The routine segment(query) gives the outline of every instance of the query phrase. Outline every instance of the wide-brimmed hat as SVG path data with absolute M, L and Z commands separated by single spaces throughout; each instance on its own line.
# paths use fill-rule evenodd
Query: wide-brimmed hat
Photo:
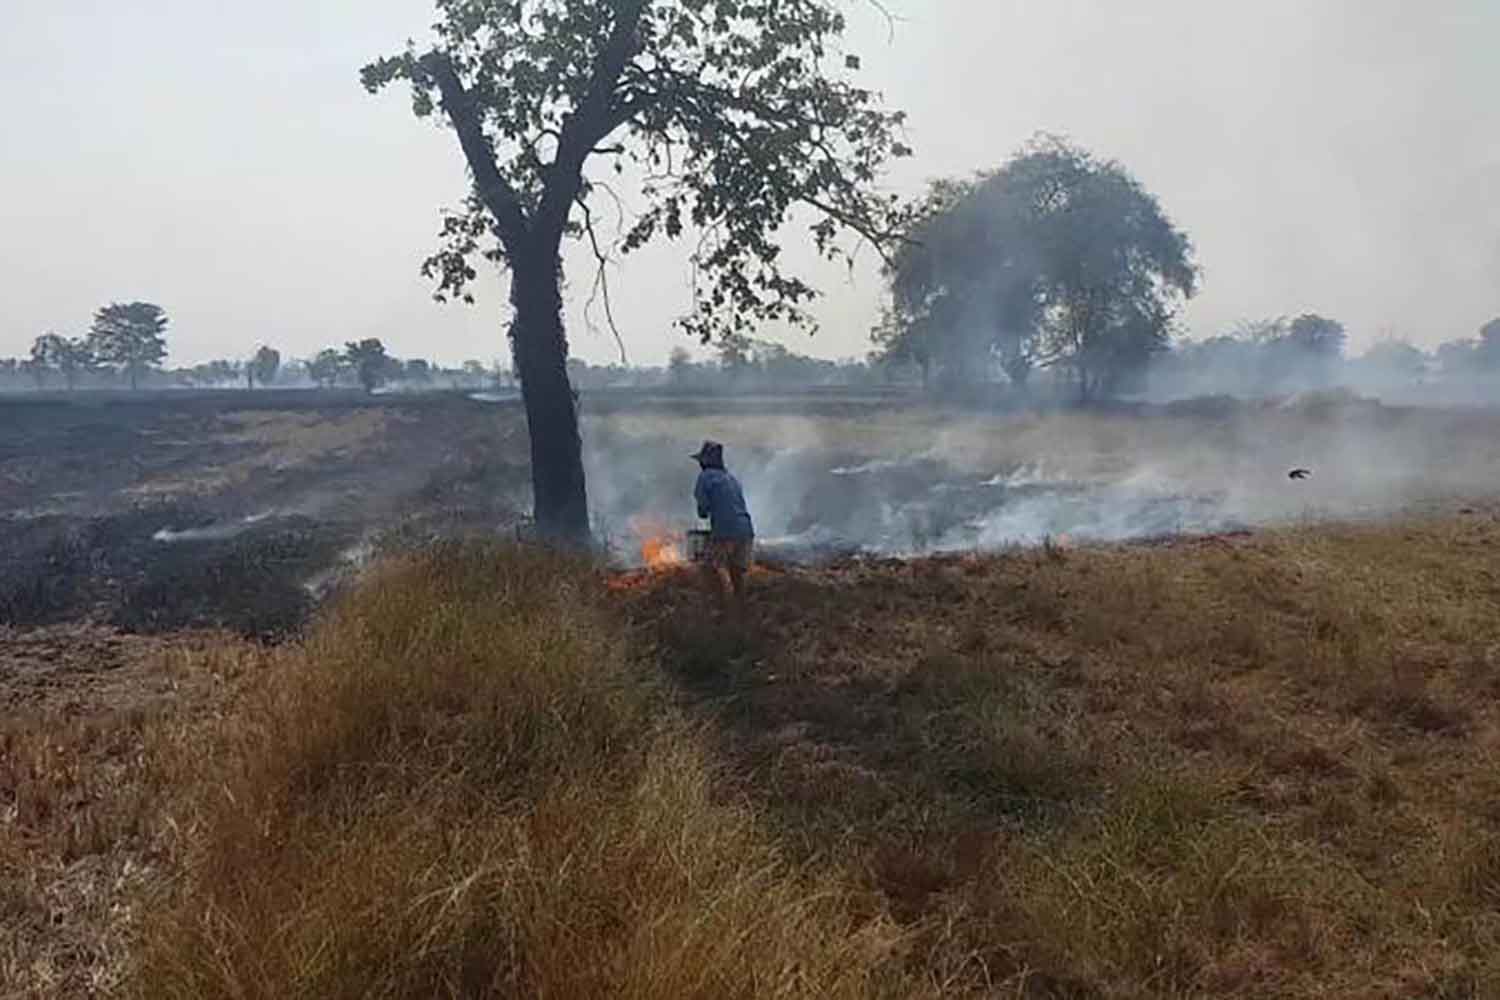
M 723 456 L 723 444 L 710 440 L 704 440 L 698 452 L 689 456 L 701 463 L 717 463 L 722 464 Z

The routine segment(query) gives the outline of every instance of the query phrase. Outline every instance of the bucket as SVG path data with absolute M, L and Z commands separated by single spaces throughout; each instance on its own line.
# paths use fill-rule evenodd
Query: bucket
M 686 532 L 687 548 L 688 559 L 693 562 L 701 562 L 707 554 L 710 535 L 709 530 L 695 529 Z

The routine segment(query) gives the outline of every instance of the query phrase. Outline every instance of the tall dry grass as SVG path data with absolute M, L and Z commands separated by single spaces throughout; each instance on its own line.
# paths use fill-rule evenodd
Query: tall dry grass
M 605 589 L 590 566 L 504 547 L 452 548 L 405 557 L 381 567 L 298 644 L 272 649 L 213 643 L 179 655 L 170 683 L 232 692 L 52 726 L 44 718 L 0 730 L 0 802 L 13 812 L 0 827 L 0 976 L 28 975 L 33 995 L 111 990 L 127 968 L 137 997 L 522 996 L 1500 997 L 1500 657 L 1500 520 L 1472 518 L 1077 550 L 1066 548 L 758 575 L 743 630 L 710 626 L 692 578 Z M 34 959 L 62 892 L 46 867 L 75 880 L 80 933 L 53 934 L 44 961 L 86 967 L 68 980 Z
M 913 959 L 947 994 L 1085 997 L 1500 997 L 1500 678 L 1500 520 L 1469 517 L 1180 541 L 1174 544 L 1063 548 L 763 575 L 752 594 L 751 626 L 739 638 L 701 627 L 693 599 L 669 586 L 637 597 L 634 614 L 719 735 L 720 745 L 793 854 L 833 867 L 914 936 Z
M 223 726 L 218 741 L 158 765 L 194 778 L 173 821 L 190 831 L 179 878 L 143 919 L 141 960 L 132 987 L 138 997 L 407 997 L 411 996 L 710 997 L 910 995 L 924 988 L 900 966 L 903 936 L 878 914 L 861 915 L 834 878 L 789 864 L 747 804 L 719 795 L 715 766 L 653 678 L 630 660 L 589 568 L 519 549 L 463 548 L 410 556 L 384 568 L 338 607 Z

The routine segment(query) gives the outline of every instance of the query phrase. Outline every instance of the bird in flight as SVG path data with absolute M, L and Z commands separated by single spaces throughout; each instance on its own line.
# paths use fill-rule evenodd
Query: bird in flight
M 1311 470 L 1301 467 L 1292 469 L 1287 476 L 1293 480 L 1302 480 L 1308 478 L 1312 475 Z

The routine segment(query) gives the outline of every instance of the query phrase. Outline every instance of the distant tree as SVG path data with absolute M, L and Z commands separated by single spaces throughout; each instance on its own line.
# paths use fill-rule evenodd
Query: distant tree
M 188 381 L 193 385 L 222 387 L 236 383 L 241 377 L 244 366 L 240 362 L 223 359 L 216 359 L 211 361 L 195 365 L 185 373 Z
M 38 388 L 44 388 L 47 379 L 55 368 L 54 358 L 65 342 L 64 338 L 57 334 L 49 332 L 38 336 L 33 342 L 30 352 L 31 372 Z
M 50 371 L 47 366 L 32 358 L 28 358 L 18 362 L 17 371 L 19 375 L 30 379 L 38 389 L 44 388 Z
M 420 359 L 413 359 L 405 362 L 402 371 L 402 379 L 406 381 L 421 384 L 431 382 L 433 375 L 433 368 L 428 361 Z
M 726 333 L 721 339 L 718 346 L 718 359 L 721 368 L 731 380 L 740 379 L 753 368 L 751 353 L 753 342 L 749 336 L 741 332 Z
M 1427 371 L 1427 357 L 1422 351 L 1403 339 L 1388 336 L 1377 342 L 1366 351 L 1361 360 L 1366 366 L 1380 372 L 1412 378 L 1420 377 Z
M 1487 323 L 1480 329 L 1478 339 L 1474 344 L 1474 354 L 1473 361 L 1478 368 L 1490 372 L 1500 371 L 1500 317 Z
M 336 385 L 346 366 L 344 355 L 331 348 L 325 348 L 307 363 L 309 377 L 322 389 L 329 389 Z
M 1316 314 L 1308 313 L 1291 320 L 1280 319 L 1264 326 L 1264 334 L 1268 339 L 1261 340 L 1261 377 L 1271 384 L 1316 385 L 1327 384 L 1342 361 L 1346 335 L 1343 324 Z
M 1260 345 L 1268 345 L 1284 338 L 1288 332 L 1289 322 L 1285 317 L 1277 317 L 1255 320 L 1246 320 L 1238 323 L 1229 338 L 1249 344 Z
M 1056 366 L 1068 372 L 1081 402 L 1114 391 L 1168 345 L 1174 304 L 1196 293 L 1198 277 L 1189 239 L 1170 222 L 1158 202 L 1118 163 L 1101 160 L 1061 140 L 1043 136 L 998 170 L 971 181 L 949 181 L 933 186 L 919 212 L 909 240 L 895 253 L 887 272 L 893 298 L 887 317 L 874 336 L 891 358 L 907 357 L 925 368 L 935 364 L 957 378 L 998 368 L 1014 383 L 1023 386 L 1036 366 Z
M 253 389 L 257 381 L 263 386 L 274 382 L 281 366 L 281 353 L 270 346 L 261 345 L 245 366 L 245 370 L 248 388 Z
M 485 365 L 477 359 L 464 360 L 461 366 L 461 370 L 466 378 L 476 385 L 483 385 L 487 374 Z
M 692 356 L 683 346 L 675 346 L 669 354 L 668 363 L 669 377 L 675 382 L 680 382 L 684 380 L 691 369 L 692 363 Z
M 38 388 L 42 387 L 48 374 L 54 371 L 63 377 L 66 388 L 70 391 L 76 387 L 78 377 L 92 367 L 92 354 L 86 341 L 81 338 L 66 338 L 50 332 L 35 339 L 30 352 L 31 370 L 38 380 Z
M 289 385 L 293 385 L 312 380 L 308 369 L 309 361 L 302 359 L 293 358 L 284 360 L 278 371 L 277 377 L 278 381 Z
M 386 382 L 392 371 L 393 359 L 388 355 L 382 342 L 376 338 L 367 338 L 356 342 L 347 342 L 345 348 L 344 361 L 348 368 L 354 372 L 359 382 L 367 393 L 371 393 Z
M 1311 313 L 1301 315 L 1291 322 L 1281 340 L 1289 346 L 1312 357 L 1328 360 L 1336 360 L 1342 356 L 1347 337 L 1342 323 Z
M 1476 359 L 1478 343 L 1472 339 L 1457 339 L 1444 342 L 1435 349 L 1434 354 L 1439 371 L 1446 376 L 1457 376 L 1472 373 L 1477 367 Z
M 169 320 L 163 309 L 155 304 L 139 301 L 126 304 L 114 303 L 102 308 L 96 313 L 88 341 L 88 350 L 99 363 L 116 367 L 128 376 L 132 390 L 137 389 L 141 375 L 158 367 L 166 355 L 165 333 Z
M 894 366 L 915 366 L 920 373 L 923 390 L 928 389 L 937 347 L 931 313 L 904 313 L 897 308 L 886 308 L 871 333 L 871 340 L 876 346 L 874 360 L 888 369 Z
M 365 67 L 363 81 L 372 92 L 398 79 L 411 83 L 417 116 L 440 110 L 456 133 L 474 182 L 466 210 L 445 223 L 446 246 L 426 265 L 445 295 L 467 296 L 477 255 L 508 266 L 514 318 L 510 332 L 530 431 L 536 522 L 542 536 L 578 545 L 588 540 L 588 509 L 575 396 L 566 374 L 567 344 L 561 317 L 562 239 L 580 236 L 603 258 L 590 205 L 602 186 L 588 176 L 587 165 L 600 156 L 639 165 L 645 209 L 618 245 L 629 254 L 660 236 L 676 240 L 691 226 L 703 236 L 693 272 L 709 284 L 681 324 L 706 341 L 722 330 L 746 331 L 765 321 L 809 322 L 804 306 L 815 290 L 784 270 L 776 234 L 798 206 L 812 213 L 815 248 L 831 257 L 841 230 L 881 244 L 894 237 L 893 202 L 872 191 L 878 170 L 889 157 L 907 153 L 896 134 L 903 117 L 879 110 L 877 95 L 831 74 L 828 53 L 838 47 L 847 21 L 833 0 L 784 0 L 774 3 L 649 0 L 439 0 L 438 47 L 421 54 L 415 48 Z M 848 55 L 841 65 L 857 72 L 860 60 Z

